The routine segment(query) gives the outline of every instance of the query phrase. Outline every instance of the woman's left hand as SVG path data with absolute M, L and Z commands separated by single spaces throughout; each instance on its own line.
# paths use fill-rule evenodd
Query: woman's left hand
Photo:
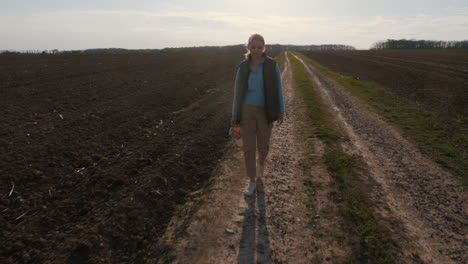
M 277 120 L 276 121 L 277 126 L 279 126 L 283 123 L 284 117 L 284 113 L 280 113 Z

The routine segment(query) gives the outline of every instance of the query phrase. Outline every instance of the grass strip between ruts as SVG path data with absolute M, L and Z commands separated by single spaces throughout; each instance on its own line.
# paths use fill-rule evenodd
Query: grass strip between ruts
M 378 225 L 369 204 L 370 202 L 365 195 L 362 182 L 358 178 L 358 174 L 361 169 L 362 162 L 358 156 L 350 155 L 344 152 L 339 145 L 339 132 L 334 129 L 330 122 L 326 117 L 326 110 L 317 93 L 313 83 L 305 72 L 304 65 L 293 56 L 289 55 L 295 83 L 307 106 L 307 111 L 312 121 L 315 128 L 314 135 L 326 143 L 326 149 L 323 158 L 329 172 L 333 179 L 333 183 L 337 186 L 338 192 L 334 200 L 338 205 L 346 221 L 345 229 L 348 234 L 345 238 L 352 248 L 352 253 L 345 263 L 394 263 L 395 256 L 392 244 L 389 238 L 388 232 Z
M 279 66 L 281 71 L 283 70 L 285 62 L 285 53 L 283 52 L 281 53 L 277 56 L 276 55 L 275 59 Z
M 427 154 L 435 161 L 453 173 L 460 176 L 465 186 L 468 185 L 468 163 L 467 159 L 468 141 L 468 117 L 463 117 L 455 118 L 443 124 L 435 119 L 432 115 L 422 110 L 415 105 L 402 98 L 395 95 L 383 87 L 375 83 L 358 80 L 350 76 L 344 76 L 334 72 L 305 55 L 296 53 L 305 61 L 311 64 L 327 76 L 340 84 L 373 107 L 375 111 L 389 122 L 400 128 L 403 136 L 416 143 L 423 153 Z

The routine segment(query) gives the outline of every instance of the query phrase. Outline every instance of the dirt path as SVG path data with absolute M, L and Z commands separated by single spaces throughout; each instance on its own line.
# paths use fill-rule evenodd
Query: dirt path
M 330 197 L 330 177 L 321 161 L 311 164 L 312 180 L 320 185 L 316 192 L 312 206 L 304 180 L 311 177 L 300 169 L 307 153 L 306 144 L 315 145 L 315 156 L 320 157 L 323 153 L 322 144 L 315 139 L 303 136 L 297 131 L 314 129 L 307 126 L 307 119 L 301 99 L 296 96 L 289 64 L 287 60 L 282 76 L 287 112 L 285 123 L 273 130 L 271 151 L 267 161 L 263 183 L 259 185 L 256 195 L 250 199 L 245 199 L 243 193 L 247 181 L 241 150 L 230 145 L 230 151 L 221 161 L 210 189 L 203 194 L 194 193 L 194 200 L 203 200 L 194 210 L 186 213 L 182 209 L 180 215 L 174 218 L 161 241 L 169 252 L 167 261 L 171 263 L 342 263 L 352 250 L 332 236 L 323 235 L 325 230 L 341 233 L 340 227 L 343 220 Z M 383 121 L 364 104 L 354 98 L 311 66 L 306 64 L 307 70 L 319 89 L 325 103 L 332 109 L 337 123 L 351 140 L 344 147 L 347 151 L 361 155 L 367 164 L 370 177 L 363 180 L 372 187 L 369 191 L 382 224 L 392 231 L 392 239 L 402 251 L 396 263 L 463 263 L 467 259 L 466 246 L 467 242 L 466 231 L 467 222 L 466 189 L 454 177 L 443 170 L 436 164 L 419 153 L 415 147 L 400 136 L 398 132 Z M 311 215 L 317 212 L 328 212 L 330 217 L 320 216 L 311 225 Z
M 305 114 L 303 105 L 294 93 L 292 75 L 287 62 L 282 77 L 287 113 L 282 127 L 274 126 L 271 142 L 271 149 L 265 168 L 265 178 L 258 184 L 257 192 L 253 198 L 245 199 L 243 192 L 248 181 L 243 163 L 243 155 L 238 147 L 221 164 L 212 188 L 205 196 L 205 201 L 189 220 L 184 222 L 183 216 L 174 218 L 165 236 L 165 244 L 172 249 L 170 256 L 172 263 L 310 263 L 316 251 L 321 250 L 321 256 L 331 256 L 330 251 L 336 243 L 322 246 L 314 241 L 312 228 L 309 222 L 311 218 L 306 207 L 308 196 L 304 181 L 308 176 L 303 173 L 299 164 L 305 156 L 305 141 L 297 139 L 299 126 L 304 125 Z M 329 182 L 325 168 L 315 165 L 320 174 L 322 182 Z M 325 188 L 320 194 L 321 206 L 328 204 Z
M 334 109 L 336 120 L 351 140 L 349 145 L 345 146 L 349 151 L 357 153 L 363 157 L 369 168 L 371 177 L 366 181 L 375 182 L 371 195 L 377 211 L 381 217 L 392 220 L 388 227 L 393 233 L 393 239 L 399 244 L 403 251 L 401 262 L 412 263 L 416 261 L 426 263 L 466 263 L 468 258 L 467 243 L 467 195 L 466 188 L 452 175 L 442 169 L 434 162 L 421 154 L 414 145 L 401 137 L 397 130 L 387 124 L 364 104 L 350 95 L 341 87 L 323 75 L 316 69 L 301 60 L 314 82 L 318 87 L 322 97 L 327 104 Z

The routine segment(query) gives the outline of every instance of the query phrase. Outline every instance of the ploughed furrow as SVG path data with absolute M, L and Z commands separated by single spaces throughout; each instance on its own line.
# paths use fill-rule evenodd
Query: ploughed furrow
M 414 52 L 422 56 L 427 56 L 427 60 L 421 59 L 421 62 L 413 62 L 405 61 L 407 56 L 411 58 L 412 53 L 405 51 L 392 52 L 386 51 L 340 51 L 320 52 L 316 51 L 304 52 L 304 54 L 333 71 L 363 81 L 374 82 L 389 89 L 393 93 L 412 102 L 433 115 L 441 122 L 450 124 L 457 117 L 466 115 L 465 90 L 468 73 L 468 65 L 462 60 L 468 56 L 462 52 L 450 51 L 444 52 L 432 50 L 424 53 Z M 434 56 L 441 60 L 450 60 L 450 62 L 442 63 L 438 66 L 433 64 L 422 65 L 427 62 L 432 63 L 430 58 Z M 453 72 L 453 68 L 459 69 L 461 72 Z M 392 57 L 392 59 L 384 58 L 379 56 Z
M 468 76 L 468 65 L 466 62 L 455 60 L 433 60 L 429 57 L 406 57 L 402 54 L 399 56 L 391 56 L 384 54 L 365 52 L 367 53 L 358 53 L 360 59 L 366 58 L 372 61 L 384 62 L 394 66 L 399 65 L 403 65 L 407 67 L 411 70 L 418 69 L 424 71 L 429 71 L 445 75 L 454 76 L 452 77 L 458 76 L 464 78 Z
M 351 144 L 347 147 L 361 155 L 369 167 L 371 179 L 363 179 L 374 183 L 376 187 L 369 190 L 377 211 L 382 217 L 397 218 L 390 227 L 407 256 L 419 256 L 424 263 L 461 263 L 468 258 L 466 250 L 466 228 L 468 224 L 467 209 L 467 195 L 466 188 L 452 175 L 440 168 L 438 164 L 421 154 L 413 144 L 402 138 L 397 130 L 386 123 L 374 113 L 368 110 L 367 106 L 352 96 L 339 85 L 326 77 L 315 68 L 301 60 L 328 105 L 333 108 L 336 115 L 336 121 L 349 136 Z
M 102 63 L 112 68 L 129 68 L 93 76 L 94 85 L 82 85 L 88 79 L 72 81 L 67 78 L 49 87 L 42 82 L 46 77 L 39 68 L 31 66 L 30 71 L 36 71 L 20 78 L 16 75 L 24 66 L 12 62 L 0 76 L 12 76 L 14 82 L 22 83 L 21 90 L 14 87 L 0 90 L 0 105 L 3 111 L 0 133 L 0 224 L 0 263 L 142 263 L 149 253 L 149 247 L 157 242 L 179 204 L 183 203 L 187 195 L 205 185 L 224 150 L 223 146 L 228 138 L 225 132 L 228 128 L 230 98 L 233 82 L 232 74 L 241 55 L 234 53 L 222 53 L 214 54 L 182 52 L 171 54 L 154 54 L 143 56 L 128 54 L 101 56 Z M 80 72 L 83 66 L 75 61 L 80 60 L 86 65 L 95 65 L 95 57 L 77 55 L 63 58 L 72 72 Z M 51 68 L 60 70 L 62 62 L 51 55 L 43 60 Z M 34 61 L 41 58 L 21 56 L 8 58 Z M 186 112 L 177 111 L 194 103 L 199 105 Z M 139 64 L 149 66 L 141 70 Z M 153 254 L 158 254 L 160 249 L 156 248 Z
M 402 70 L 425 73 L 429 72 L 438 76 L 444 77 L 445 76 L 449 76 L 452 78 L 460 78 L 460 79 L 468 77 L 468 73 L 460 68 L 455 66 L 449 65 L 449 66 L 438 64 L 430 63 L 423 61 L 413 61 L 405 59 L 372 55 L 373 54 L 366 54 L 368 53 L 360 54 L 345 53 L 339 55 L 351 60 L 358 61 L 366 63 L 377 63 L 382 66 L 389 67 Z

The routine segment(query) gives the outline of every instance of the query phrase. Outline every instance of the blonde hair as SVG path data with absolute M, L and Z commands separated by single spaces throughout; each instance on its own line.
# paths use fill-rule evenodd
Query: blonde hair
M 250 52 L 249 47 L 252 43 L 254 40 L 258 40 L 262 42 L 264 46 L 263 52 L 265 52 L 266 48 L 265 45 L 265 41 L 262 35 L 258 34 L 259 33 L 254 33 L 249 37 L 246 48 L 247 49 L 247 53 L 244 54 L 245 58 L 248 59 L 250 55 Z

